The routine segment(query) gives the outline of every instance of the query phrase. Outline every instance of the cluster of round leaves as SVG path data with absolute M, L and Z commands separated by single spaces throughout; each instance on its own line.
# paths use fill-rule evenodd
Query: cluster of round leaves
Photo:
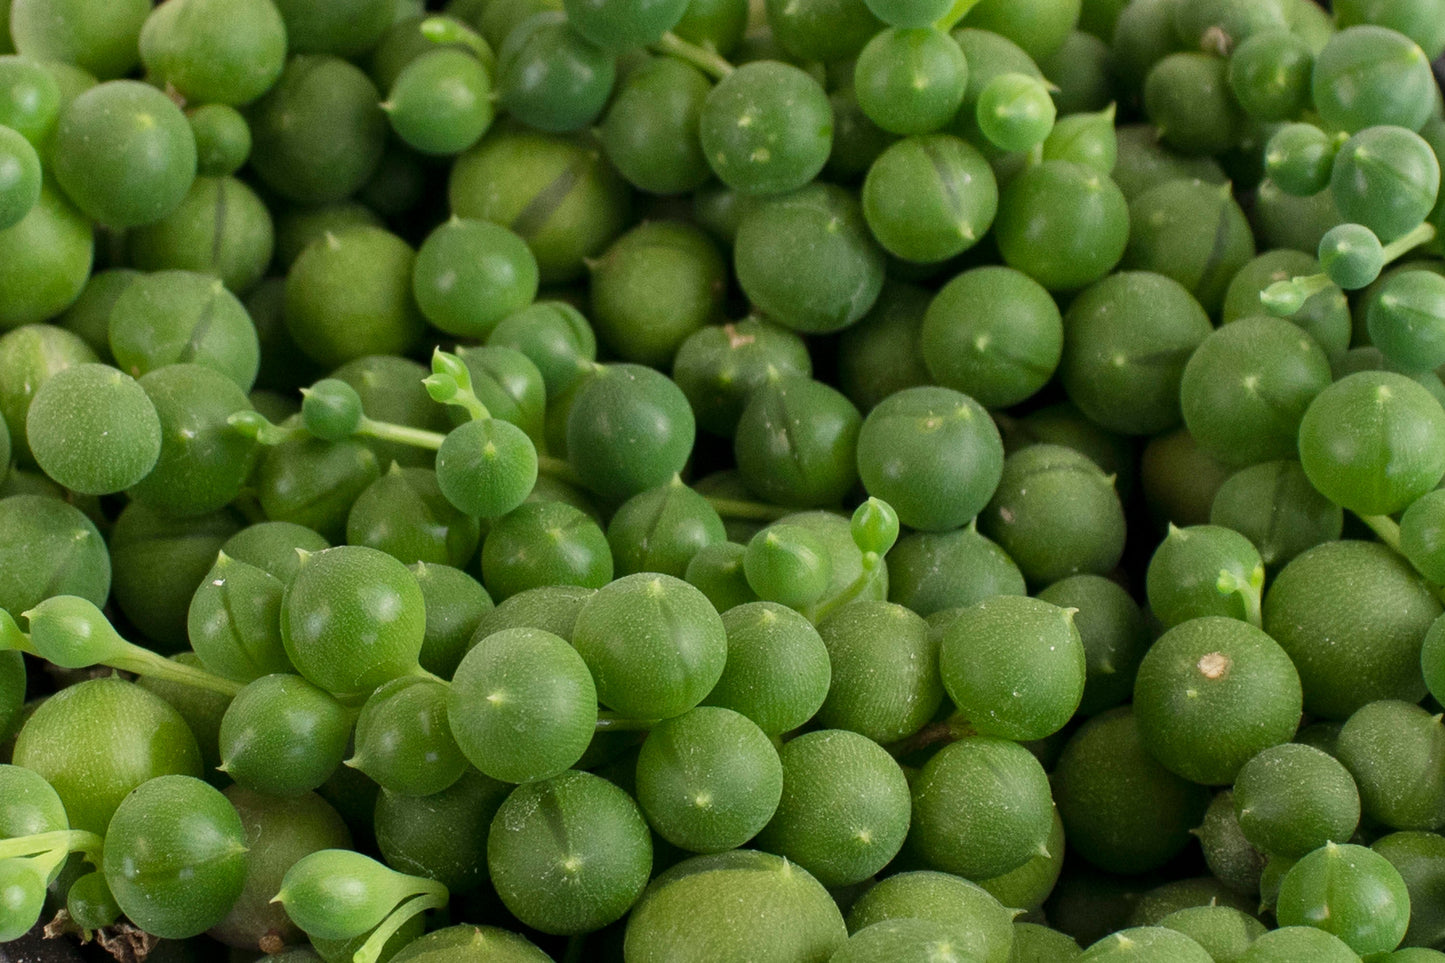
M 1332 21 L 1301 0 L 766 3 L 763 34 L 736 0 L 454 1 L 438 14 L 405 0 L 11 0 L 1 27 L 0 192 L 0 705 L 0 733 L 18 732 L 0 817 L 0 937 L 17 937 L 39 918 L 49 883 L 84 931 L 127 917 L 149 933 L 263 951 L 307 940 L 323 959 L 431 959 L 468 951 L 527 960 L 624 919 L 615 940 L 630 959 L 1072 959 L 1200 959 L 1433 959 L 1444 940 L 1444 671 L 1445 419 L 1445 285 L 1436 260 L 1389 263 L 1437 244 L 1442 123 L 1427 61 L 1445 48 L 1440 0 L 1339 1 Z M 1211 876 L 1166 884 L 1127 908 L 1063 859 L 1129 876 L 1178 865 L 1195 834 Z M 20 649 L 67 670 L 107 664 L 139 676 L 70 684 L 22 717 L 27 674 Z M 488 886 L 524 933 L 466 925 L 422 935 L 426 909 L 470 910 Z M 443 336 L 463 343 L 425 367 L 412 360 Z M 73 850 L 96 871 L 56 876 Z M 845 915 L 831 893 L 865 889 Z

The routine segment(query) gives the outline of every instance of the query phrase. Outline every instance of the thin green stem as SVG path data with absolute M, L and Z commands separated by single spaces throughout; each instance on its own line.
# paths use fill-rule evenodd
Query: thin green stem
M 61 830 L 0 840 L 0 859 L 21 858 L 58 852 L 67 853 L 78 851 L 86 855 L 88 860 L 96 865 L 103 847 L 103 839 L 98 835 L 84 830 Z
M 445 684 L 449 684 L 447 680 L 423 667 L 418 663 L 410 670 L 409 675 Z
M 433 351 L 432 364 L 432 374 L 423 379 L 422 383 L 431 398 L 438 403 L 461 407 L 467 411 L 471 420 L 487 420 L 492 416 L 474 392 L 470 370 L 459 354 L 442 351 L 439 347 Z
M 153 651 L 124 640 L 106 623 L 110 636 L 102 647 L 86 649 L 80 662 L 59 661 L 72 668 L 102 665 L 124 671 L 216 692 L 233 697 L 240 692 L 242 685 L 197 667 L 173 661 Z M 14 649 L 42 657 L 32 638 L 19 630 L 14 621 L 4 610 L 0 608 L 0 650 Z M 59 658 L 51 651 L 52 660 Z
M 432 398 L 439 403 L 459 407 L 467 412 L 469 420 L 477 421 L 486 420 L 491 417 L 489 411 L 468 385 L 459 385 L 456 380 L 443 373 L 437 373 L 422 381 Z
M 1385 264 L 1389 264 L 1415 248 L 1428 243 L 1436 237 L 1437 231 L 1434 225 L 1427 221 L 1422 223 L 1399 238 L 1383 246 L 1385 258 Z
M 580 934 L 569 937 L 561 963 L 581 963 L 585 958 L 586 934 Z
M 774 521 L 793 513 L 796 509 L 743 500 L 712 496 L 704 496 L 721 517 L 761 521 Z
M 424 892 L 403 902 L 376 928 L 352 957 L 353 963 L 375 963 L 387 943 L 407 921 L 425 911 L 445 907 L 449 901 L 449 894 L 446 888 L 436 883 L 437 889 Z
M 71 830 L 72 838 L 68 846 L 68 852 L 79 852 L 87 862 L 99 869 L 103 867 L 103 850 L 104 842 L 103 837 L 92 832 L 77 830 Z
M 1356 513 L 1357 517 L 1369 527 L 1381 541 L 1413 567 L 1414 565 L 1402 549 L 1400 525 L 1387 515 L 1367 515 Z M 1445 602 L 1445 588 L 1426 578 L 1423 572 L 1416 572 L 1429 585 L 1438 598 Z
M 495 68 L 495 54 L 491 46 L 479 33 L 463 23 L 449 17 L 433 16 L 423 21 L 419 28 L 420 32 L 427 40 L 440 45 L 459 44 L 468 48 L 490 71 Z
M 1315 275 L 1298 276 L 1271 284 L 1261 292 L 1260 299 L 1263 306 L 1272 315 L 1286 317 L 1299 311 L 1309 298 L 1333 285 L 1333 282 L 1327 274 L 1320 273 Z
M 58 848 L 47 852 L 22 858 L 32 862 L 38 867 L 40 875 L 44 878 L 49 879 L 57 868 L 69 858 L 71 852 L 64 848 Z
M 1403 555 L 1400 538 L 1400 527 L 1393 519 L 1386 515 L 1368 515 L 1356 513 L 1359 518 L 1370 528 L 1383 543 L 1399 554 Z
M 435 450 L 439 449 L 446 436 L 441 433 L 388 422 L 376 421 L 364 416 L 355 434 L 380 440 L 394 442 L 424 449 Z
M 33 655 L 39 655 L 31 640 L 30 636 L 21 630 L 15 620 L 6 609 L 0 608 L 0 651 L 7 650 L 21 651 Z
M 1239 596 L 1244 608 L 1246 621 L 1257 628 L 1262 628 L 1261 600 L 1265 573 L 1262 565 L 1257 565 L 1247 579 L 1242 579 L 1234 572 L 1224 569 L 1220 571 L 1215 584 L 1219 593 L 1224 596 L 1235 594 Z
M 71 830 L 61 830 L 0 840 L 0 859 L 22 858 L 50 851 L 61 845 L 68 846 Z
M 1333 282 L 1327 274 L 1322 273 L 1315 275 L 1294 278 L 1293 282 L 1299 292 L 1306 300 L 1314 295 L 1323 291 L 1332 286 Z
M 809 616 L 811 621 L 816 625 L 836 610 L 856 600 L 875 578 L 881 557 L 876 552 L 864 553 L 862 569 L 857 577 L 839 594 L 813 611 Z
M 477 421 L 487 420 L 491 418 L 489 411 L 471 389 L 467 388 L 464 392 L 460 392 L 452 404 L 462 407 L 468 414 L 470 420 Z
M 953 6 L 944 16 L 934 23 L 934 28 L 945 32 L 949 31 L 969 13 L 981 0 L 955 0 Z
M 667 54 L 689 63 L 716 80 L 724 79 L 734 71 L 734 66 L 715 52 L 684 40 L 668 30 L 658 41 L 651 45 L 651 49 L 659 53 Z
M 245 409 L 234 413 L 228 417 L 227 422 L 233 429 L 265 446 L 276 446 L 292 440 L 302 440 L 312 437 L 303 427 L 300 415 L 294 415 L 288 418 L 279 425 L 272 423 L 259 412 L 251 409 Z
M 125 652 L 107 659 L 104 663 L 114 668 L 140 675 L 202 689 L 233 697 L 241 692 L 242 684 L 196 667 L 176 662 L 150 650 L 127 642 Z
M 1303 307 L 1305 300 L 1335 284 L 1327 274 L 1321 273 L 1313 275 L 1298 276 L 1269 285 L 1260 294 L 1262 304 L 1269 313 L 1282 317 L 1292 315 Z M 1433 240 L 1437 234 L 1435 226 L 1428 222 L 1424 222 L 1382 248 L 1384 258 L 1381 266 L 1390 264 L 1412 250 Z
M 1244 603 L 1247 621 L 1256 628 L 1262 628 L 1262 592 L 1260 587 L 1253 585 L 1239 592 Z
M 598 713 L 595 730 L 599 732 L 612 731 L 639 731 L 648 730 L 656 726 L 659 720 L 653 719 L 639 719 L 620 716 L 612 712 L 602 711 Z

